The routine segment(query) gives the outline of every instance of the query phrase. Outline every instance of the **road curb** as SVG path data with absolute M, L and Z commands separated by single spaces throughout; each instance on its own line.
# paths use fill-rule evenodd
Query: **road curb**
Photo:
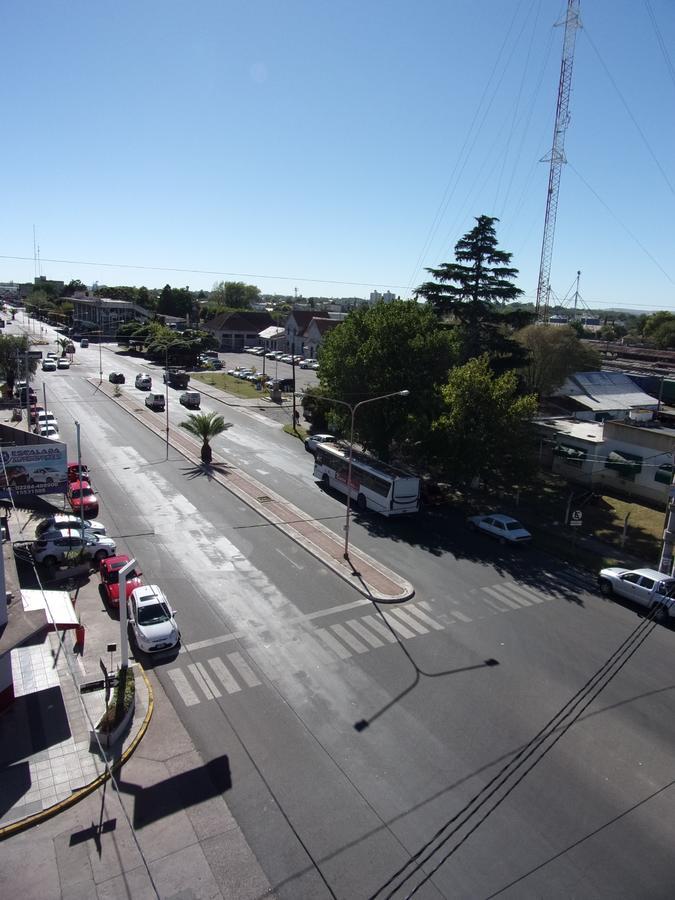
M 0 842 L 51 818 L 70 808 L 102 786 L 109 778 L 111 773 L 115 773 L 132 755 L 145 734 L 154 711 L 154 693 L 150 682 L 143 668 L 139 666 L 144 681 L 148 691 L 148 709 L 137 733 L 129 745 L 111 767 L 93 781 L 74 792 L 70 796 L 46 809 L 4 827 L 0 829 Z

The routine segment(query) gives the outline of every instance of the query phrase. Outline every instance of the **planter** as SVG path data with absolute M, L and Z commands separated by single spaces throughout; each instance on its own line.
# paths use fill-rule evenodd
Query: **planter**
M 114 690 L 107 712 L 101 717 L 94 730 L 90 732 L 90 746 L 97 747 L 96 736 L 102 747 L 109 748 L 117 743 L 126 732 L 133 718 L 135 707 L 135 694 L 134 671 L 128 668 L 126 678 L 131 680 L 126 692 L 126 702 L 124 702 L 124 711 L 114 717 L 112 712 L 117 704 L 122 702 L 123 698 L 118 698 L 119 684 Z M 116 718 L 113 726 L 109 727 L 107 723 L 112 717 Z

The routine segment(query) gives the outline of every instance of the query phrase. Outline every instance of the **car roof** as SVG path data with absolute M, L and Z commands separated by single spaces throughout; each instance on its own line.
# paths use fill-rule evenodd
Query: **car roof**
M 639 569 L 625 570 L 627 572 L 631 572 L 638 575 L 647 577 L 656 581 L 661 581 L 672 580 L 674 577 L 666 573 L 660 572 L 658 570 L 647 568 L 643 568 Z
M 88 481 L 83 479 L 82 481 L 75 481 L 70 483 L 69 490 L 73 491 L 77 490 L 81 488 L 90 488 L 91 486 Z
M 133 594 L 138 603 L 150 602 L 156 599 L 166 600 L 164 593 L 157 585 L 152 584 L 140 586 L 133 591 Z
M 114 567 L 121 567 L 130 561 L 130 557 L 127 555 L 117 555 L 108 557 L 101 561 L 101 568 L 111 569 Z
M 491 518 L 500 522 L 505 523 L 516 522 L 517 524 L 521 524 L 519 521 L 512 517 L 504 514 L 486 514 L 480 518 Z

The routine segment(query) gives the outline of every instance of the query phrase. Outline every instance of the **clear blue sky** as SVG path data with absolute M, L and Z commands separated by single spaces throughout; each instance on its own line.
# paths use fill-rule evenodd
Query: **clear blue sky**
M 481 214 L 499 216 L 498 241 L 513 257 L 526 298 L 536 294 L 548 170 L 540 160 L 551 147 L 563 33 L 554 26 L 567 8 L 561 0 L 397 0 L 382 2 L 306 0 L 116 1 L 112 3 L 6 0 L 0 11 L 3 40 L 1 103 L 3 112 L 2 217 L 0 221 L 0 281 L 33 278 L 33 225 L 40 249 L 42 275 L 94 283 L 210 288 L 217 279 L 242 279 L 264 291 L 329 296 L 367 296 L 374 287 L 406 295 L 426 277 L 422 268 L 452 259 L 454 244 Z M 582 29 L 577 36 L 571 102 L 551 277 L 555 295 L 564 298 L 581 269 L 580 295 L 591 306 L 675 310 L 675 2 L 668 0 L 581 0 Z

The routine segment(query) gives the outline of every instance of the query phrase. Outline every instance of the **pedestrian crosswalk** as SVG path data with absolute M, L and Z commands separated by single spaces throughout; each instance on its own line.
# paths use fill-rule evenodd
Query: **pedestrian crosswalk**
M 296 652 L 289 657 L 290 648 L 284 645 L 282 653 L 275 653 L 274 643 L 223 653 L 201 662 L 193 661 L 168 669 L 167 674 L 177 694 L 186 706 L 195 706 L 205 700 L 216 700 L 261 686 L 265 680 L 277 681 L 282 674 L 275 663 L 276 655 L 285 660 L 284 675 L 302 672 L 308 657 L 323 665 L 335 664 L 377 650 L 401 640 L 409 640 L 453 627 L 469 625 L 485 617 L 485 613 L 492 615 L 534 610 L 554 600 L 560 590 L 572 590 L 577 593 L 588 586 L 582 576 L 545 573 L 547 580 L 535 587 L 508 580 L 473 589 L 458 610 L 459 601 L 455 599 L 447 603 L 425 600 L 410 602 L 400 606 L 379 607 L 379 614 L 372 613 L 330 624 L 317 625 L 313 617 L 307 620 L 306 628 L 294 642 Z M 297 667 L 287 667 L 289 659 L 297 659 Z

